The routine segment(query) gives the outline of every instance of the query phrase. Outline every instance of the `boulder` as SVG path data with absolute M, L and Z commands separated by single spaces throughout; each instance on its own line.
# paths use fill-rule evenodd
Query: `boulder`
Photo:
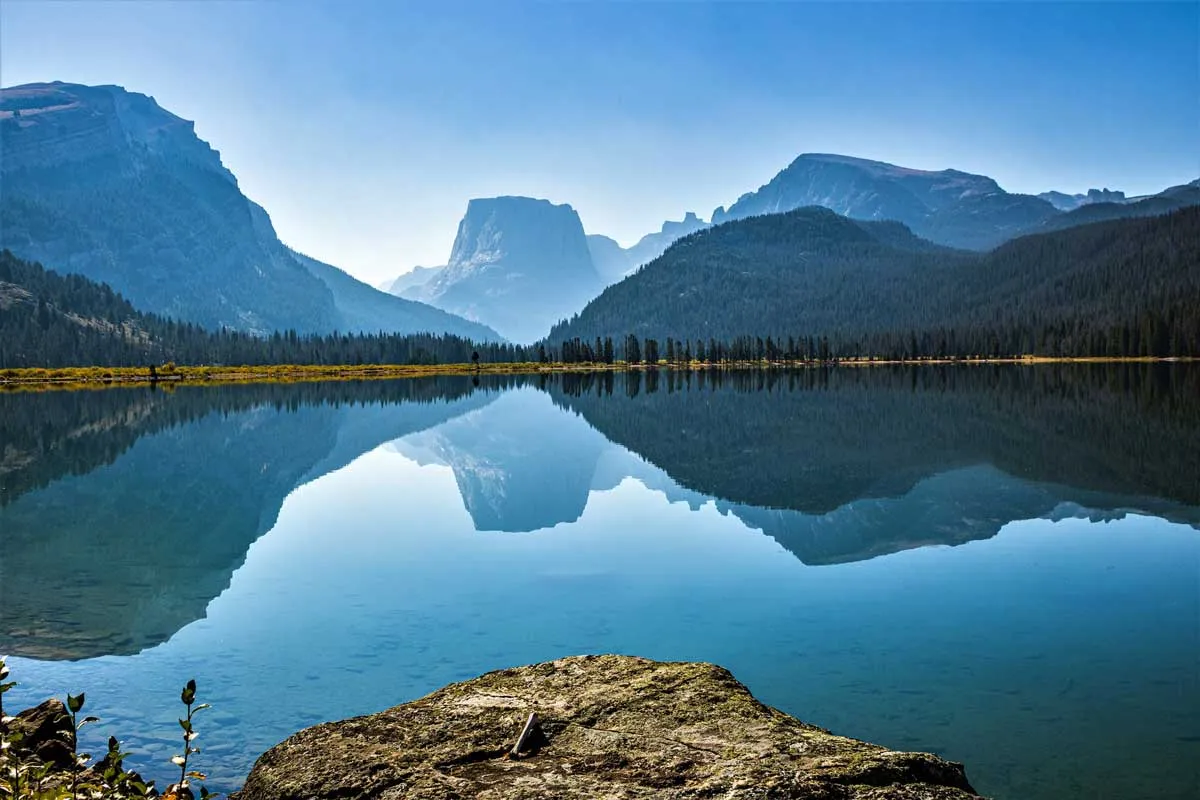
M 13 749 L 17 757 L 35 756 L 39 761 L 63 769 L 71 768 L 74 763 L 75 735 L 70 715 L 62 702 L 57 699 L 50 699 L 35 707 L 20 712 L 8 722 L 8 734 L 15 742 Z
M 832 734 L 762 704 L 725 669 L 705 663 L 666 663 L 625 656 L 578 656 L 496 672 L 438 690 L 424 698 L 373 715 L 319 725 L 296 734 L 261 756 L 235 800 L 377 800 L 475 798 L 502 800 L 533 798 L 817 798 L 824 800 L 959 800 L 976 797 L 961 766 L 927 754 L 905 753 Z

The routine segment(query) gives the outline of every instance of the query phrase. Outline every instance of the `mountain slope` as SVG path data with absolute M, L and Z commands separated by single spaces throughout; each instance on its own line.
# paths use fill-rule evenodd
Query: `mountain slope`
M 744 336 L 837 336 L 852 350 L 873 336 L 926 335 L 938 341 L 909 348 L 931 354 L 930 349 L 958 350 L 969 345 L 963 333 L 971 332 L 973 352 L 1050 353 L 1063 346 L 1073 354 L 1101 355 L 1116 350 L 1128 355 L 1200 353 L 1200 269 L 1200 207 L 1190 207 L 1167 216 L 1106 222 L 1017 239 L 986 255 L 925 246 L 896 224 L 856 222 L 819 207 L 731 222 L 681 239 L 661 257 L 603 293 L 570 322 L 555 328 L 548 339 L 552 345 L 576 337 L 588 342 L 597 336 L 727 340 Z
M 480 341 L 501 339 L 495 331 L 482 324 L 469 321 L 429 305 L 380 291 L 361 282 L 339 269 L 292 250 L 291 255 L 306 269 L 325 284 L 333 294 L 334 303 L 345 331 L 370 333 L 381 332 L 415 333 L 425 331 L 443 331 Z
M 1200 205 L 1200 181 L 1169 188 L 1158 194 L 1128 202 L 1095 201 L 1084 204 L 1073 210 L 1045 221 L 1038 230 L 1060 230 L 1094 222 L 1161 215 L 1190 206 Z
M 939 171 L 916 170 L 876 161 L 831 154 L 802 154 L 761 189 L 744 195 L 728 209 L 718 208 L 713 212 L 713 224 L 755 215 L 779 213 L 806 206 L 823 206 L 850 218 L 866 220 L 897 220 L 907 225 L 919 235 L 945 245 L 985 250 L 1058 213 L 1051 203 L 1033 196 L 1008 194 L 991 178 L 950 169 Z
M 141 309 L 217 328 L 225 327 L 259 333 L 287 329 L 310 333 L 354 329 L 354 314 L 345 317 L 328 285 L 298 262 L 278 240 L 265 212 L 245 197 L 217 152 L 196 136 L 193 124 L 161 108 L 152 98 L 116 87 L 49 83 L 0 89 L 0 181 L 0 245 L 23 257 L 109 284 Z M 395 319 L 379 320 L 388 331 L 413 332 L 419 329 L 411 309 L 396 307 Z
M 466 339 L 449 334 L 303 334 L 275 332 L 263 337 L 231 330 L 209 331 L 197 325 L 141 312 L 108 286 L 76 274 L 63 275 L 20 259 L 7 250 L 0 250 L 0 367 L 145 366 L 173 361 L 183 364 L 327 364 L 468 362 L 475 351 L 489 360 L 518 360 L 528 356 L 510 345 Z M 372 311 L 368 304 L 357 302 L 361 285 L 334 269 L 313 261 L 315 270 L 324 269 L 339 298 L 348 296 L 359 315 Z M 432 325 L 443 312 L 413 303 Z M 378 293 L 386 305 L 408 302 Z
M 397 296 L 415 300 L 419 300 L 420 289 L 425 285 L 445 267 L 444 265 L 430 267 L 418 266 L 392 280 L 386 282 L 380 287 L 381 291 Z
M 682 237 L 710 226 L 692 212 L 687 212 L 682 221 L 665 221 L 659 231 L 645 235 L 636 243 L 627 249 L 621 248 L 617 242 L 607 237 L 595 235 L 588 235 L 588 243 L 597 271 L 609 282 L 614 282 L 661 255 L 669 246 Z
M 603 285 L 594 268 L 583 229 L 577 213 L 568 205 L 555 205 L 548 201 L 518 196 L 471 200 L 459 227 L 448 264 L 421 290 L 431 304 L 492 326 L 503 335 L 518 342 L 530 342 L 545 334 L 552 324 L 582 307 Z

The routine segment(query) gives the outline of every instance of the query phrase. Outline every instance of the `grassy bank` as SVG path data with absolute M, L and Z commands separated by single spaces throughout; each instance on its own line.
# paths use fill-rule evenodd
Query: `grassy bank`
M 500 374 L 532 374 L 550 372 L 575 372 L 640 369 L 687 369 L 720 368 L 749 369 L 808 368 L 819 366 L 860 367 L 910 365 L 949 365 L 1091 363 L 1112 364 L 1127 363 L 1194 362 L 1200 359 L 1122 358 L 1060 358 L 1027 356 L 1008 358 L 884 360 L 876 359 L 847 359 L 831 362 L 791 361 L 750 361 L 714 363 L 661 361 L 657 364 L 536 362 L 421 365 L 358 365 L 168 366 L 151 369 L 147 367 L 89 367 L 9 369 L 0 371 L 0 388 L 9 390 L 24 389 L 78 388 L 157 383 L 165 387 L 184 384 L 220 384 L 246 382 L 296 382 L 342 380 L 375 380 L 425 377 L 445 375 Z

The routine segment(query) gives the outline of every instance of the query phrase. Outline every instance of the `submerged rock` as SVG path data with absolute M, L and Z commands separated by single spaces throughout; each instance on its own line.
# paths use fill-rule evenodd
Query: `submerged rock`
M 702 663 L 665 663 L 624 656 L 575 656 L 546 663 L 489 673 L 377 714 L 317 726 L 300 732 L 261 756 L 235 800 L 383 800 L 451 798 L 819 798 L 823 800 L 960 800 L 977 797 L 960 765 L 926 754 L 900 752 L 834 735 L 762 704 L 724 668 Z M 537 714 L 534 728 L 517 756 L 511 753 L 531 714 Z

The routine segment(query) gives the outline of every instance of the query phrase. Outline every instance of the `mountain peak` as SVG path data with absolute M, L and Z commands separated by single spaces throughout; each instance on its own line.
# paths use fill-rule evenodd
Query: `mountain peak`
M 493 326 L 503 335 L 518 341 L 532 341 L 545 333 L 555 321 L 578 310 L 602 285 L 595 269 L 580 217 L 570 205 L 553 203 L 544 199 L 514 196 L 470 199 L 458 230 L 448 263 L 422 290 L 422 296 L 441 308 Z
M 100 159 L 124 158 L 136 161 L 152 156 L 182 160 L 216 173 L 236 186 L 236 179 L 222 163 L 218 152 L 196 135 L 194 123 L 163 109 L 152 96 L 130 91 L 118 85 L 90 86 L 57 81 L 49 83 L 36 83 L 0 89 L 0 120 L 5 148 L 3 168 L 5 172 L 25 168 L 56 167 L 63 164 Z
M 1011 229 L 1037 222 L 1057 212 L 1046 200 L 1006 193 L 992 178 L 953 169 L 929 171 L 840 154 L 806 153 L 799 156 L 764 186 L 739 198 L 728 210 L 719 208 L 714 211 L 713 224 L 744 217 L 785 212 L 802 206 L 817 205 L 858 220 L 892 220 L 904 223 L 920 235 L 947 245 L 985 249 L 1009 237 Z

